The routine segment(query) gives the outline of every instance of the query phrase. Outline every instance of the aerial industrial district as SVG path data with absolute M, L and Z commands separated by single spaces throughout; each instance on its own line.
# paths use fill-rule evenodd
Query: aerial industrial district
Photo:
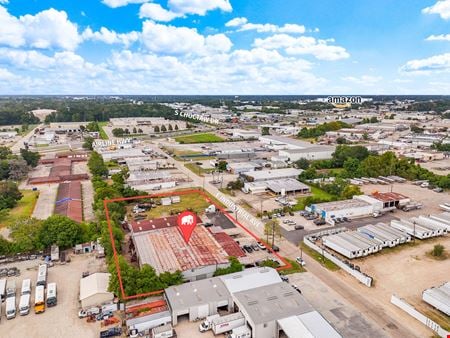
M 318 337 L 448 337 L 450 328 L 450 196 L 450 121 L 441 112 L 413 110 L 414 101 L 392 101 L 358 106 L 315 109 L 286 109 L 282 106 L 235 100 L 232 105 L 212 106 L 196 103 L 172 102 L 160 104 L 176 114 L 156 117 L 113 117 L 107 121 L 47 122 L 58 118 L 59 112 L 43 109 L 30 112 L 39 122 L 25 126 L 0 126 L 3 203 L 10 203 L 0 215 L 3 254 L 0 267 L 1 337 L 227 337 L 231 338 Z M 138 106 L 146 103 L 130 100 L 127 104 Z

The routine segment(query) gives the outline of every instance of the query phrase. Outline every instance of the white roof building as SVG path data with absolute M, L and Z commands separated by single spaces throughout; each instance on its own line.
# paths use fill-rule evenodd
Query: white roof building
M 281 179 L 286 179 L 290 178 L 295 179 L 304 171 L 300 169 L 290 168 L 283 168 L 281 169 L 277 169 L 257 171 L 253 171 L 243 172 L 242 175 L 248 177 L 250 181 L 254 182 Z
M 278 283 L 282 281 L 278 273 L 275 269 L 263 267 L 255 268 L 246 269 L 242 272 L 221 276 L 219 277 L 223 282 L 231 294 L 252 289 L 263 286 L 270 285 Z
M 79 299 L 81 303 L 81 307 L 86 308 L 112 302 L 114 298 L 114 294 L 108 290 L 109 281 L 111 276 L 111 273 L 94 273 L 80 280 L 80 288 Z

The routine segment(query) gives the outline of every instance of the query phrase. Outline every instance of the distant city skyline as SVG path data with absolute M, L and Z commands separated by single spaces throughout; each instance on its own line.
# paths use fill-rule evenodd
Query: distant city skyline
M 309 0 L 100 0 L 80 1 L 58 0 L 0 0 L 0 95 L 52 94 L 127 95 L 306 95 L 316 94 L 377 95 L 450 95 L 450 0 L 372 1 L 349 0 L 344 3 L 334 0 L 313 1 Z

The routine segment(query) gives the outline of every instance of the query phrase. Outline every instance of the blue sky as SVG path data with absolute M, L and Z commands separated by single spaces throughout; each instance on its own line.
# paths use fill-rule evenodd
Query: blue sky
M 446 94 L 450 94 L 450 0 L 348 0 L 344 2 L 333 0 L 112 0 L 0 0 L 0 94 Z

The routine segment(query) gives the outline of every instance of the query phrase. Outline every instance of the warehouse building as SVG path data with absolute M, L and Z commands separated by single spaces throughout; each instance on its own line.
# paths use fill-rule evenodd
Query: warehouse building
M 50 170 L 48 176 L 39 177 L 35 177 L 29 178 L 28 183 L 29 185 L 38 184 L 56 183 L 68 181 L 85 180 L 89 179 L 88 174 L 72 174 L 72 167 L 73 163 L 87 161 L 87 157 L 83 156 L 78 156 L 75 154 L 71 157 L 58 157 L 40 160 L 38 164 L 50 166 Z
M 411 201 L 410 198 L 404 195 L 398 193 L 392 192 L 388 192 L 384 193 L 380 192 L 376 192 L 371 195 L 371 197 L 376 199 L 382 202 L 383 204 L 383 209 L 387 210 L 388 209 L 394 209 L 407 204 Z
M 141 149 L 135 148 L 118 148 L 120 149 L 112 150 L 108 150 L 100 152 L 100 154 L 105 162 L 112 161 L 125 162 L 126 159 L 142 157 L 146 156 L 145 155 Z
M 284 168 L 282 169 L 278 169 L 258 171 L 251 171 L 240 173 L 247 181 L 251 182 L 266 181 L 270 180 L 287 179 L 297 179 L 299 175 L 304 171 L 300 169 L 290 168 Z
M 280 282 L 280 283 L 253 288 L 249 290 L 238 292 L 233 294 L 234 303 L 237 310 L 243 314 L 252 333 L 252 338 L 265 338 L 280 337 L 282 333 L 289 338 L 303 337 L 341 337 L 322 316 L 317 313 L 301 294 L 300 294 L 288 283 Z
M 129 331 L 134 329 L 141 333 L 166 324 L 171 323 L 172 319 L 171 313 L 167 304 L 165 300 L 161 299 L 153 301 L 130 305 L 126 307 L 125 311 L 126 325 Z
M 433 287 L 424 291 L 422 295 L 423 300 L 435 308 L 444 313 L 448 316 L 450 316 L 450 282 L 447 282 L 442 285 L 438 287 Z
M 331 159 L 332 155 L 335 151 L 335 146 L 315 145 L 304 149 L 288 149 L 279 151 L 279 156 L 286 157 L 293 162 L 297 161 L 302 158 L 313 161 L 314 160 Z
M 83 214 L 81 185 L 80 181 L 71 181 L 67 182 L 59 183 L 55 205 L 54 214 L 66 216 L 71 219 L 77 222 L 81 223 L 83 220 Z
M 310 211 L 318 214 L 329 223 L 334 224 L 334 219 L 343 217 L 352 218 L 365 217 L 373 214 L 374 212 L 383 210 L 383 202 L 370 196 L 362 195 L 354 196 L 353 199 L 313 204 L 308 207 Z
M 185 242 L 177 226 L 177 216 L 134 222 L 131 223 L 132 239 L 140 266 L 147 264 L 153 267 L 157 273 L 181 271 L 185 280 L 192 281 L 212 277 L 215 271 L 219 268 L 224 268 L 229 266 L 228 255 L 226 252 L 215 239 L 213 235 L 203 226 L 197 225 L 193 232 L 189 244 Z
M 108 291 L 108 287 L 111 274 L 109 273 L 94 273 L 90 275 L 81 279 L 80 282 L 80 286 L 79 299 L 81 303 L 81 307 L 84 309 L 95 306 L 99 306 L 103 304 L 110 303 L 114 300 L 114 294 Z
M 227 171 L 229 171 L 234 174 L 240 174 L 245 172 L 259 170 L 263 168 L 260 164 L 251 162 L 238 162 L 236 163 L 228 163 L 227 166 Z
M 291 193 L 295 194 L 296 193 L 305 194 L 310 193 L 311 190 L 310 187 L 299 181 L 295 179 L 290 178 L 286 179 L 282 179 L 264 181 L 248 182 L 244 183 L 242 191 L 246 193 L 257 194 L 262 193 L 271 192 L 275 194 L 284 196 L 286 194 Z
M 225 310 L 229 312 L 233 311 L 233 303 L 231 295 L 225 285 L 219 277 L 211 278 L 169 287 L 165 291 L 166 298 L 172 314 L 172 324 L 177 325 L 179 317 L 186 316 L 191 322 L 217 313 L 221 310 Z

